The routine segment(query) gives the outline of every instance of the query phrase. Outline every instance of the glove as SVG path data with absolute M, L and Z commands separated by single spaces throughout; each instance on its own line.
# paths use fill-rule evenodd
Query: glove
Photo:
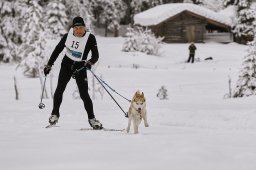
M 84 65 L 85 68 L 89 70 L 91 70 L 91 68 L 92 66 L 90 62 L 86 62 Z
M 44 69 L 44 73 L 46 77 L 47 76 L 51 70 L 51 66 L 47 65 L 46 65 Z

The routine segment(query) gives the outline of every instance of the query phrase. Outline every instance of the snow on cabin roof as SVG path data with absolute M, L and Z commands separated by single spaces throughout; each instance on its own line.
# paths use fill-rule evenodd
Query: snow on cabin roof
M 230 18 L 233 19 L 236 15 L 237 7 L 233 5 L 232 5 L 228 6 L 228 7 L 224 9 L 219 11 L 218 13 L 222 15 L 226 15 L 225 16 Z
M 231 26 L 232 22 L 231 18 L 230 18 L 226 16 L 215 12 L 209 9 L 196 5 L 188 3 L 172 3 L 170 4 L 160 5 L 145 11 L 137 14 L 134 16 L 134 20 L 135 24 L 138 24 L 144 26 L 156 25 L 164 21 L 169 18 L 174 16 L 184 11 L 189 11 L 196 14 L 212 20 L 226 25 Z
M 251 6 L 253 10 L 254 8 L 256 11 L 256 2 L 253 2 Z

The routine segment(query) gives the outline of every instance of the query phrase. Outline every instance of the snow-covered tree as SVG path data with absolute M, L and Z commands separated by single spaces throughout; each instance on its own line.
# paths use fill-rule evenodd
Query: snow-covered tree
M 45 25 L 43 22 L 43 11 L 42 7 L 38 4 L 38 0 L 32 0 L 34 1 L 29 1 L 29 6 L 26 13 L 24 17 L 25 17 L 27 22 L 24 25 L 22 30 L 23 34 L 22 36 L 23 42 L 23 43 L 19 50 L 20 50 L 20 57 L 21 55 L 23 59 L 20 64 L 24 69 L 24 73 L 26 76 L 35 77 L 39 75 L 40 74 L 39 70 L 42 70 L 43 65 L 46 63 L 47 58 L 45 57 L 44 50 L 46 42 L 45 39 Z
M 66 12 L 68 17 L 69 25 L 72 25 L 72 22 L 73 18 L 79 16 L 83 18 L 85 22 L 86 28 L 90 31 L 92 31 L 93 30 L 92 25 L 93 18 L 92 9 L 89 0 L 72 0 L 72 4 L 70 0 L 64 0 L 64 3 L 66 8 Z
M 103 3 L 105 1 L 99 0 L 89 0 L 89 2 L 93 16 L 95 20 L 97 26 L 100 26 L 101 25 L 100 21 L 101 21 L 100 19 L 104 9 L 103 6 L 104 6 Z
M 223 5 L 226 7 L 230 5 L 238 5 L 238 4 L 240 0 L 223 0 Z
M 45 20 L 47 24 L 47 27 L 48 33 L 51 35 L 49 36 L 54 38 L 57 37 L 64 35 L 67 31 L 67 25 L 68 21 L 66 13 L 64 4 L 63 4 L 62 0 L 53 0 L 49 2 L 46 8 L 46 15 Z
M 234 33 L 235 37 L 235 41 L 240 42 L 238 43 L 246 44 L 247 42 L 252 40 L 255 33 L 255 28 L 256 12 L 251 7 L 251 0 L 224 0 L 223 3 L 225 7 L 230 6 L 228 5 L 233 5 L 237 6 L 237 16 L 235 17 L 236 19 L 233 26 L 232 32 Z
M 17 49 L 18 47 L 21 43 L 21 38 L 19 20 L 19 3 L 13 0 L 9 0 L 7 1 L 0 1 L 0 52 L 0 61 L 7 62 L 15 61 L 19 61 L 20 59 L 19 54 L 18 56 Z
M 91 0 L 91 5 L 94 16 L 97 22 L 97 26 L 99 26 L 104 25 L 105 29 L 105 36 L 107 36 L 108 30 L 110 30 L 114 31 L 115 36 L 117 36 L 121 19 L 123 18 L 125 14 L 126 6 L 122 0 L 93 0 L 92 2 Z
M 105 2 L 103 8 L 104 9 L 102 15 L 102 21 L 105 25 L 105 36 L 107 36 L 107 30 L 109 29 L 114 31 L 115 36 L 118 36 L 118 32 L 120 25 L 121 18 L 124 17 L 125 13 L 124 11 L 125 11 L 124 5 L 122 1 L 123 0 L 105 0 Z
M 238 4 L 237 19 L 234 26 L 233 31 L 238 42 L 241 43 L 245 44 L 253 39 L 255 26 L 253 24 L 256 18 L 256 12 L 250 8 L 251 3 L 250 0 L 239 0 Z
M 126 13 L 125 12 L 127 7 L 125 3 L 121 0 L 115 0 L 114 2 L 114 6 L 115 10 L 112 14 L 112 17 L 110 19 L 110 24 L 108 25 L 108 29 L 112 31 L 114 31 L 114 35 L 116 38 L 119 34 L 120 24 L 122 17 L 123 19 Z
M 249 45 L 248 51 L 244 59 L 240 73 L 234 93 L 233 97 L 241 97 L 253 95 L 256 95 L 256 35 L 254 38 L 254 41 L 250 42 Z
M 208 1 L 204 0 L 184 0 L 184 3 L 191 3 L 205 7 L 214 11 L 221 11 L 219 10 L 223 9 L 223 1 L 221 0 L 206 0 Z
M 127 28 L 126 38 L 124 43 L 123 46 L 122 50 L 126 52 L 130 52 L 139 51 L 137 44 L 137 39 L 136 39 L 138 35 L 138 33 L 133 28 L 129 27 L 130 28 Z
M 141 12 L 154 7 L 158 5 L 159 5 L 163 4 L 163 0 L 131 0 L 130 7 L 131 13 L 131 17 L 132 19 L 134 15 Z
M 163 4 L 163 1 L 161 0 L 132 0 L 131 2 L 131 6 L 133 9 L 134 10 L 134 14 L 144 11 L 150 8 L 154 7 L 158 5 Z
M 192 0 L 194 4 L 203 4 L 203 1 L 205 0 Z
M 165 86 L 161 86 L 161 87 L 158 91 L 157 96 L 160 100 L 164 100 L 168 99 L 167 88 L 166 90 Z
M 137 51 L 145 53 L 151 55 L 161 55 L 161 45 L 163 38 L 161 37 L 155 37 L 155 36 L 150 29 L 145 29 L 145 31 L 142 27 L 141 27 L 134 28 L 128 28 L 128 31 L 126 35 L 127 37 L 124 42 L 122 50 L 126 52 L 132 52 Z

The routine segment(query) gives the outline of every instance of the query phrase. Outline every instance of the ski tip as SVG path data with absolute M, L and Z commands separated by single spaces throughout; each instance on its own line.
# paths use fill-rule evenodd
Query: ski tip
M 58 127 L 60 126 L 54 125 L 48 125 L 44 128 L 47 128 Z

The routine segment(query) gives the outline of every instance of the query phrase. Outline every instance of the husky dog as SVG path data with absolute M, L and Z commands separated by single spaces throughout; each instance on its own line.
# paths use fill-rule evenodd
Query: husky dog
M 146 100 L 144 96 L 144 92 L 140 93 L 140 91 L 137 91 L 134 96 L 131 102 L 131 104 L 128 113 L 128 126 L 126 130 L 128 134 L 130 130 L 131 121 L 133 121 L 134 133 L 137 134 L 138 132 L 138 128 L 140 123 L 143 118 L 145 127 L 147 127 L 149 126 L 147 120 L 146 102 Z

